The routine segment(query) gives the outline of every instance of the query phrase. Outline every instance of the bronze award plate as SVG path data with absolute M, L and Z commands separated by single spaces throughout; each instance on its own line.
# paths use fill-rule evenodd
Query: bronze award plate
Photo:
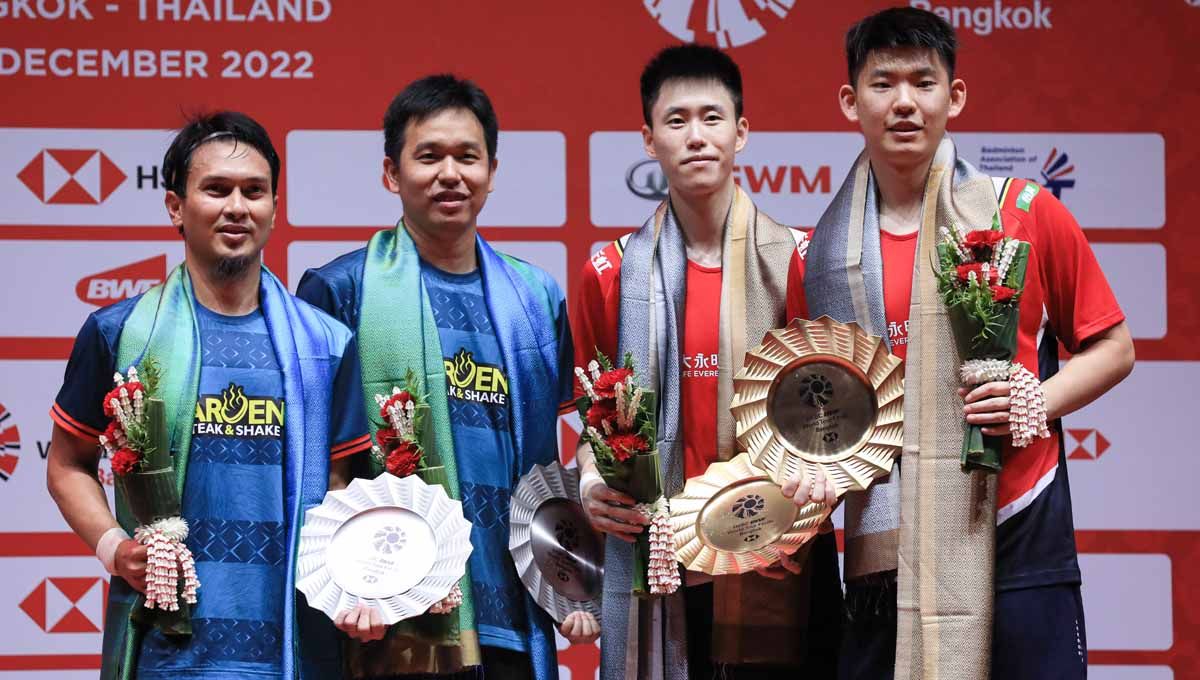
M 819 466 L 834 483 L 839 498 L 845 491 L 866 489 L 876 478 L 889 474 L 903 444 L 903 380 L 902 361 L 890 353 L 885 343 L 853 323 L 840 323 L 826 316 L 814 321 L 795 319 L 786 327 L 768 332 L 759 346 L 747 352 L 744 367 L 734 379 L 734 397 L 731 406 L 739 444 L 774 481 L 780 484 L 799 473 L 812 474 Z
M 592 528 L 580 503 L 577 470 L 565 468 L 556 462 L 545 466 L 536 465 L 523 477 L 512 495 L 510 506 L 510 550 L 519 576 L 533 598 L 549 615 L 561 624 L 572 611 L 589 611 L 599 622 L 603 567 L 603 541 Z
M 728 461 L 713 463 L 704 474 L 688 480 L 682 493 L 670 499 L 671 519 L 674 531 L 676 557 L 687 569 L 714 575 L 739 574 L 772 564 L 785 552 L 792 552 L 816 535 L 819 525 L 829 516 L 831 508 L 811 503 L 798 508 L 762 470 L 752 465 L 749 454 L 743 453 Z

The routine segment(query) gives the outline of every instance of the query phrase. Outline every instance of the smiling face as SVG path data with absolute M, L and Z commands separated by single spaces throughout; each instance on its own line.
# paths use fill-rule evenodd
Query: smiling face
M 497 161 L 488 157 L 483 127 L 471 111 L 460 107 L 436 112 L 423 119 L 410 121 L 405 128 L 403 145 L 396 160 L 387 157 L 384 162 L 385 186 L 402 199 L 406 225 L 435 238 L 454 238 L 475 227 L 477 218 L 492 188 Z
M 244 143 L 218 139 L 201 145 L 193 152 L 188 168 L 185 197 L 167 191 L 166 203 L 172 223 L 183 235 L 188 260 L 207 270 L 222 273 L 237 273 L 259 257 L 274 224 L 276 198 L 271 189 L 271 171 L 267 160 L 258 150 Z
M 674 79 L 663 83 L 651 110 L 652 127 L 644 125 L 642 130 L 645 150 L 650 157 L 658 160 L 668 181 L 672 194 L 685 197 L 711 194 L 724 188 L 731 182 L 735 156 L 745 145 L 748 134 L 748 124 L 745 118 L 736 117 L 734 102 L 728 90 L 717 80 Z
M 868 152 L 873 162 L 884 163 L 900 168 L 927 164 L 932 158 L 945 132 L 947 121 L 958 116 L 965 104 L 966 90 L 962 80 L 950 80 L 946 67 L 933 50 L 913 48 L 873 50 L 868 56 L 853 87 L 844 84 L 839 93 L 842 110 L 847 119 L 858 123 L 864 135 Z

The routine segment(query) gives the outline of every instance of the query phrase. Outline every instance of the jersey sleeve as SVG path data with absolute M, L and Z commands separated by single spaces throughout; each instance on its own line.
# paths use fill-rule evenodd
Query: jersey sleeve
M 557 284 L 553 283 L 551 291 L 551 298 L 555 311 L 555 323 L 557 339 L 558 361 L 558 371 L 557 400 L 559 404 L 559 415 L 572 411 L 574 407 L 573 398 L 573 374 L 575 355 L 572 330 L 568 313 L 566 298 Z
M 336 272 L 327 272 L 323 270 L 310 269 L 305 272 L 297 286 L 296 297 L 309 303 L 327 313 L 353 330 L 357 328 L 358 318 L 358 299 L 355 281 L 349 276 L 335 277 Z
M 574 366 L 584 367 L 595 358 L 598 351 L 603 353 L 615 362 L 618 345 L 616 318 L 608 312 L 619 297 L 619 274 L 616 270 L 618 260 L 614 245 L 610 245 L 597 253 L 585 264 L 581 273 L 579 288 L 571 318 L 571 325 L 574 342 Z M 582 388 L 572 379 L 574 397 L 582 396 Z
M 85 321 L 75 340 L 65 371 L 63 383 L 50 412 L 52 420 L 66 431 L 89 442 L 96 441 L 109 422 L 103 412 L 102 402 L 106 393 L 112 388 L 115 369 L 115 338 L 106 337 L 96 315 L 92 313 Z
M 802 232 L 802 236 L 797 240 L 797 247 L 793 252 L 789 266 L 786 297 L 786 319 L 788 322 L 797 318 L 809 319 L 804 286 L 805 260 L 810 240 L 809 232 Z
M 371 449 L 371 444 L 365 411 L 362 388 L 359 356 L 356 341 L 352 338 L 347 344 L 343 353 L 333 382 L 330 409 L 330 459 L 337 459 L 353 455 Z
M 1078 352 L 1087 341 L 1120 323 L 1125 317 L 1083 232 L 1075 219 L 1061 202 L 1048 191 L 1041 190 L 1032 201 L 1031 211 L 1035 221 L 1039 264 L 1046 289 L 1045 298 L 1046 310 L 1050 323 L 1069 351 Z

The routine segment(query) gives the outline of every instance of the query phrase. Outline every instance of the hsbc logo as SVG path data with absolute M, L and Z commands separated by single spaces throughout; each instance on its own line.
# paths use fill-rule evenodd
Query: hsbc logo
M 721 0 L 644 0 L 644 6 L 654 20 L 669 33 L 682 41 L 716 45 L 722 48 L 737 47 L 756 41 L 767 34 L 767 26 L 784 21 L 795 4 L 795 0 L 757 0 L 752 3 Z
M 34 156 L 16 176 L 44 204 L 94 205 L 102 203 L 127 179 L 127 175 L 100 149 L 43 149 Z
M 1097 460 L 1108 451 L 1111 445 L 1109 441 L 1096 429 L 1069 429 L 1065 430 L 1069 436 L 1067 448 L 1069 452 L 1068 459 L 1075 460 Z
M 20 448 L 20 435 L 17 425 L 13 420 L 12 414 L 0 403 L 0 481 L 8 482 L 16 470 Z
M 76 284 L 76 295 L 83 302 L 101 307 L 144 293 L 165 280 L 167 268 L 166 255 L 163 254 L 85 277 Z
M 46 633 L 99 633 L 103 631 L 104 607 L 108 594 L 109 582 L 98 577 L 50 577 L 42 580 L 19 604 L 19 608 Z

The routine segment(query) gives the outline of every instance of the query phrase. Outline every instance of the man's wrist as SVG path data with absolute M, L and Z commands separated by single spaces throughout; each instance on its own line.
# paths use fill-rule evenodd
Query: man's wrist
M 581 498 L 585 498 L 591 486 L 598 483 L 603 484 L 604 482 L 602 476 L 593 470 L 588 469 L 582 472 L 580 478 L 579 489 Z
M 124 540 L 130 540 L 130 536 L 120 527 L 112 527 L 103 534 L 97 543 L 96 550 L 96 555 L 103 565 L 108 573 L 116 576 L 115 563 L 115 554 L 118 547 Z

